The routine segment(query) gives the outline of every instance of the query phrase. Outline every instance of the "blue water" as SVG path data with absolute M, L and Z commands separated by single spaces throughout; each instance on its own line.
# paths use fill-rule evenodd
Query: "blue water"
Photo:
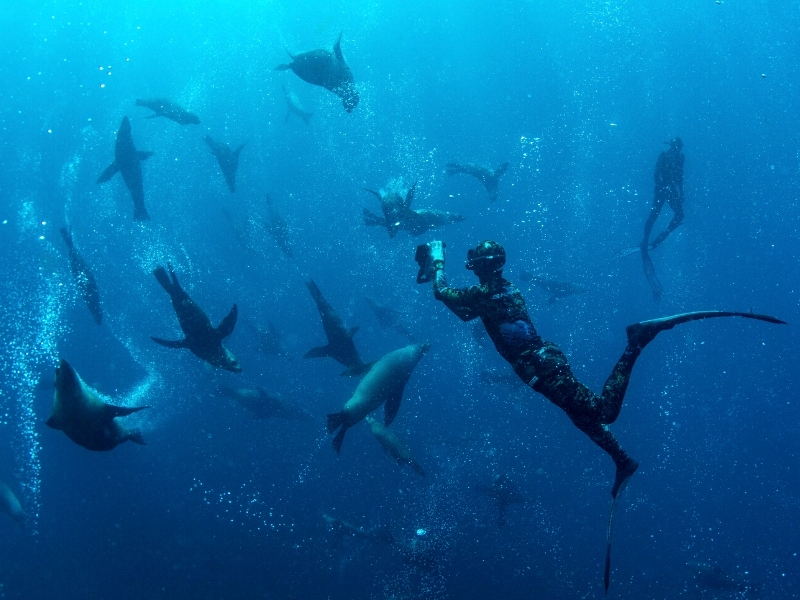
M 617 508 L 610 598 L 698 598 L 692 562 L 715 565 L 769 599 L 800 595 L 797 364 L 800 148 L 800 6 L 796 0 L 631 2 L 511 0 L 380 3 L 356 1 L 199 3 L 170 0 L 132 2 L 11 2 L 0 11 L 0 413 L 0 473 L 31 516 L 24 528 L 0 514 L 0 598 L 169 599 L 600 598 L 613 463 L 545 399 L 516 381 L 488 381 L 482 372 L 512 373 L 493 348 L 477 344 L 472 331 L 415 282 L 415 244 L 437 236 L 447 241 L 449 281 L 464 286 L 475 280 L 462 266 L 467 249 L 484 239 L 498 240 L 507 249 L 509 280 L 525 271 L 586 286 L 590 292 L 546 305 L 547 293 L 521 283 L 539 334 L 561 345 L 579 378 L 598 391 L 625 343 L 624 326 L 638 320 L 696 309 L 750 310 L 777 315 L 790 326 L 728 319 L 692 323 L 658 336 L 638 361 L 614 434 L 641 465 Z M 348 432 L 340 458 L 331 451 L 323 416 L 340 408 L 357 385 L 332 359 L 302 360 L 303 353 L 325 340 L 315 305 L 303 282 L 312 277 L 349 326 L 360 325 L 355 344 L 367 361 L 407 344 L 404 337 L 378 326 L 365 295 L 398 308 L 415 336 L 432 344 L 411 378 L 394 429 L 428 473 L 425 479 L 387 459 L 363 424 Z M 208 369 L 193 354 L 156 346 L 148 337 L 178 338 L 176 315 L 151 271 L 167 261 L 216 325 L 236 301 L 242 317 L 279 326 L 294 360 L 260 354 L 242 318 L 226 344 L 243 363 L 242 375 Z M 89 452 L 43 424 L 51 410 L 53 367 L 67 358 L 88 383 L 121 404 L 153 407 L 125 420 L 141 428 L 148 445 L 123 444 L 110 453 Z M 652 256 L 666 294 L 654 305 L 637 255 L 617 260 L 618 250 L 638 243 L 652 196 L 652 171 L 664 141 L 679 134 L 685 143 L 686 221 Z M 363 226 L 362 208 L 378 212 L 377 200 L 361 188 L 381 189 L 398 177 L 417 186 L 415 206 L 462 213 L 467 219 L 418 239 Z M 292 52 L 331 47 L 339 33 L 362 100 L 350 115 L 336 96 L 273 68 Z M 115 131 L 127 114 L 137 148 L 156 153 L 142 165 L 150 223 L 133 223 L 131 198 L 119 177 L 101 186 L 94 183 L 113 158 Z M 260 385 L 318 415 L 319 422 L 254 421 L 242 407 L 214 393 L 218 385 Z M 321 516 L 325 513 L 437 549 L 434 568 L 418 568 L 385 543 L 335 536 Z M 67 224 L 98 282 L 106 319 L 98 328 L 77 292 L 58 228 Z M 448 161 L 510 165 L 493 206 L 474 178 L 444 174 Z M 517 484 L 528 503 L 509 507 L 506 527 L 498 527 L 491 500 L 474 489 L 504 472 Z M 149 118 L 135 98 L 167 97 L 201 116 L 201 126 Z M 262 228 L 266 192 L 289 224 L 295 259 L 287 260 Z M 229 192 L 203 136 L 243 149 L 235 195 Z M 314 114 L 309 126 L 286 114 L 282 83 Z M 700 590 L 700 598 L 743 598 L 752 592 Z M 249 250 L 239 243 L 224 208 L 248 237 Z

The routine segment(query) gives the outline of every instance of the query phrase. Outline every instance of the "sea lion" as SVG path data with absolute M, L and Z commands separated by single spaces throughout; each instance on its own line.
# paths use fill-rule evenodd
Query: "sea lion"
M 476 490 L 489 496 L 494 502 L 497 507 L 498 511 L 497 525 L 501 527 L 505 525 L 505 520 L 508 506 L 512 504 L 524 503 L 525 499 L 519 491 L 517 486 L 510 479 L 506 474 L 502 474 L 494 478 L 490 487 L 483 484 L 476 484 Z
M 306 125 L 308 125 L 313 114 L 305 110 L 296 94 L 293 92 L 287 91 L 286 87 L 282 85 L 282 87 L 287 103 L 287 113 L 285 119 L 285 123 L 287 123 L 291 115 L 294 114 L 303 120 Z
M 69 250 L 70 263 L 72 274 L 79 291 L 85 302 L 97 325 L 101 325 L 103 316 L 98 289 L 95 279 L 82 257 L 77 251 L 74 246 L 71 233 L 66 227 L 61 227 L 60 232 Z
M 559 299 L 568 297 L 574 295 L 586 293 L 588 289 L 582 286 L 568 282 L 561 282 L 537 277 L 526 271 L 522 271 L 520 275 L 520 281 L 529 282 L 552 295 L 547 299 L 547 304 L 552 304 Z
M 115 145 L 115 160 L 101 175 L 97 180 L 98 184 L 108 181 L 118 172 L 120 172 L 127 188 L 129 189 L 134 205 L 134 221 L 151 220 L 144 203 L 143 180 L 141 166 L 141 162 L 152 156 L 153 152 L 147 151 L 137 151 L 132 138 L 130 122 L 127 117 L 124 117 L 117 133 Z
M 78 374 L 66 360 L 62 359 L 55 372 L 55 391 L 52 414 L 46 422 L 47 426 L 57 430 L 61 430 L 76 444 L 93 451 L 109 451 L 128 440 L 145 446 L 141 433 L 137 430 L 126 430 L 114 418 L 126 416 L 149 407 L 145 406 L 135 407 L 122 407 L 109 404 L 100 399 L 96 391 L 84 383 Z
M 229 146 L 223 143 L 214 141 L 210 136 L 206 135 L 204 140 L 209 147 L 216 158 L 224 176 L 226 182 L 231 192 L 234 193 L 236 186 L 236 178 L 239 161 L 239 154 L 246 144 L 242 144 L 234 150 L 231 150 Z
M 495 202 L 499 194 L 499 178 L 504 174 L 510 164 L 507 162 L 500 165 L 495 171 L 479 165 L 469 164 L 462 165 L 454 163 L 450 163 L 446 165 L 446 171 L 448 176 L 460 173 L 469 174 L 481 181 L 489 194 L 489 198 L 491 203 Z
M 142 106 L 148 108 L 155 113 L 145 118 L 156 118 L 162 116 L 175 122 L 182 125 L 195 124 L 200 124 L 200 119 L 194 114 L 188 111 L 166 99 L 155 99 L 147 100 L 137 99 L 135 103 L 138 106 Z
M 360 358 L 352 338 L 358 330 L 358 326 L 347 330 L 342 320 L 323 296 L 313 280 L 309 280 L 306 284 L 317 306 L 328 341 L 327 345 L 313 348 L 304 355 L 305 359 L 324 357 L 331 357 L 348 368 L 341 374 L 349 376 L 361 375 L 369 370 L 373 363 L 364 363 Z
M 341 540 L 345 535 L 372 541 L 379 541 L 391 544 L 395 543 L 391 534 L 387 528 L 379 527 L 368 530 L 350 523 L 341 519 L 323 513 L 322 517 L 337 536 L 337 541 Z
M 327 415 L 328 432 L 333 433 L 341 427 L 332 443 L 334 450 L 339 454 L 346 431 L 383 404 L 384 408 L 384 425 L 388 427 L 397 415 L 405 386 L 418 362 L 429 351 L 430 343 L 410 345 L 388 353 L 376 362 L 361 381 L 352 396 L 345 404 L 340 412 Z
M 378 302 L 367 296 L 366 299 L 382 328 L 387 329 L 393 329 L 407 338 L 410 342 L 415 343 L 417 342 L 413 335 L 401 321 L 402 313 L 394 308 Z
M 154 275 L 165 291 L 169 294 L 181 328 L 186 337 L 182 340 L 172 341 L 151 337 L 156 343 L 169 348 L 187 348 L 196 356 L 213 366 L 237 373 L 242 371 L 241 365 L 231 352 L 222 344 L 222 340 L 232 333 L 236 324 L 238 311 L 236 303 L 217 328 L 213 327 L 208 317 L 181 287 L 171 267 L 168 263 L 169 275 L 161 265 L 154 270 Z
M 273 238 L 278 246 L 287 258 L 293 258 L 293 254 L 292 249 L 289 243 L 289 229 L 287 223 L 275 208 L 272 202 L 271 197 L 267 194 L 265 199 L 268 210 L 268 216 L 269 220 L 266 224 L 267 230 Z
M 365 416 L 365 420 L 374 436 L 380 444 L 386 454 L 400 465 L 408 465 L 421 476 L 425 478 L 425 472 L 419 463 L 415 460 L 406 446 L 400 438 L 378 421 L 369 416 Z
M 23 510 L 19 501 L 15 495 L 6 484 L 0 482 L 0 510 L 6 513 L 21 526 L 24 526 L 27 515 Z
M 351 70 L 344 60 L 340 45 L 342 33 L 334 44 L 333 52 L 321 49 L 306 52 L 296 55 L 289 54 L 292 61 L 291 63 L 278 65 L 275 70 L 284 70 L 291 69 L 298 77 L 307 82 L 327 89 L 341 98 L 344 109 L 349 113 L 356 107 L 359 101 L 359 97 Z
M 253 419 L 277 418 L 289 420 L 312 421 L 316 418 L 301 407 L 285 402 L 260 387 L 250 388 L 221 387 L 220 392 L 224 395 L 233 399 L 253 414 Z
M 416 181 L 404 197 L 398 192 L 393 190 L 383 194 L 366 188 L 364 190 L 376 196 L 380 200 L 384 219 L 365 208 L 363 212 L 365 225 L 385 227 L 390 238 L 394 238 L 399 230 L 409 231 L 413 236 L 418 236 L 433 228 L 462 221 L 466 218 L 461 215 L 433 209 L 412 210 L 411 205 L 414 197 Z

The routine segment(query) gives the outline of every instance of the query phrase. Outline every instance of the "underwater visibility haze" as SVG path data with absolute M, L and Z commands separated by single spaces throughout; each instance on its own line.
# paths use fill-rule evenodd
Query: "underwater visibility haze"
M 668 2 L 503 0 L 375 2 L 362 0 L 225 2 L 64 0 L 8 3 L 0 13 L 0 499 L 0 599 L 372 599 L 787 598 L 800 597 L 800 400 L 800 343 L 800 2 L 793 0 Z M 746 317 L 694 320 L 657 334 L 627 325 L 694 311 L 735 311 Z M 611 562 L 605 563 L 616 465 L 603 450 L 610 430 L 627 455 L 605 446 L 618 465 Z M 604 403 L 620 385 L 625 398 L 617 419 Z M 630 375 L 608 377 L 618 358 Z

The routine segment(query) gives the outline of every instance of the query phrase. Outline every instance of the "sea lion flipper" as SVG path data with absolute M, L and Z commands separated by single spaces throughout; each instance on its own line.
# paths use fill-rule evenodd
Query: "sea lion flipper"
M 147 159 L 153 155 L 155 153 L 152 151 L 137 151 L 137 154 L 139 161 L 143 161 Z
M 242 144 L 234 151 L 234 153 L 238 158 L 238 156 L 241 151 L 245 146 L 248 143 L 246 142 Z
M 179 348 L 187 348 L 187 339 L 173 341 L 165 340 L 151 336 L 151 339 L 158 344 L 165 347 L 178 349 Z
M 399 411 L 402 399 L 402 388 L 400 392 L 393 397 L 385 401 L 384 408 L 384 426 L 386 427 L 390 426 Z
M 105 404 L 105 418 L 110 421 L 117 417 L 124 417 L 144 409 L 150 408 L 149 406 L 131 407 L 127 407 L 108 404 Z
M 291 68 L 291 65 L 289 64 L 281 64 L 275 67 L 276 72 L 277 71 L 287 70 Z
M 331 356 L 330 351 L 329 345 L 323 346 L 315 347 L 309 350 L 304 356 L 305 359 L 314 358 L 326 357 Z
M 51 416 L 45 423 L 47 426 L 53 429 L 60 430 L 61 428 L 55 420 L 53 416 Z
M 120 170 L 115 160 L 111 165 L 108 166 L 100 176 L 97 181 L 98 184 L 108 181 Z
M 333 50 L 337 60 L 344 62 L 343 55 L 341 49 L 341 45 L 342 31 L 337 40 L 334 45 Z
M 509 165 L 509 162 L 505 162 L 496 169 L 494 173 L 494 178 L 498 178 L 503 175 L 506 171 Z
M 368 363 L 363 363 L 347 369 L 340 373 L 340 376 L 346 376 L 350 377 L 363 375 L 369 371 L 375 363 L 375 361 Z
M 348 331 L 347 335 L 351 338 L 357 333 L 360 328 L 360 326 L 354 326 Z
M 225 317 L 216 330 L 220 338 L 223 339 L 231 334 L 235 327 L 238 315 L 238 308 L 236 304 L 234 304 L 229 314 Z
M 415 181 L 411 188 L 408 191 L 405 200 L 405 208 L 409 210 L 413 201 L 415 190 L 418 181 Z
M 173 285 L 166 270 L 162 266 L 158 266 L 153 272 L 154 275 L 159 283 L 167 293 L 172 294 L 173 289 Z
M 366 188 L 362 188 L 363 190 L 368 192 L 372 194 L 378 198 L 380 200 L 382 200 L 382 196 L 377 192 L 373 190 Z
M 388 227 L 387 222 L 385 218 L 379 217 L 367 209 L 365 208 L 363 211 L 365 225 L 370 226 L 379 226 Z

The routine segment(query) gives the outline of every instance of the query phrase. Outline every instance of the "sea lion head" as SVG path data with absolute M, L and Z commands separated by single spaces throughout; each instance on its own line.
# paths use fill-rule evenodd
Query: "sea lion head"
M 55 387 L 58 394 L 64 396 L 70 397 L 80 393 L 82 384 L 81 380 L 74 368 L 65 360 L 62 358 L 59 364 L 55 371 Z

